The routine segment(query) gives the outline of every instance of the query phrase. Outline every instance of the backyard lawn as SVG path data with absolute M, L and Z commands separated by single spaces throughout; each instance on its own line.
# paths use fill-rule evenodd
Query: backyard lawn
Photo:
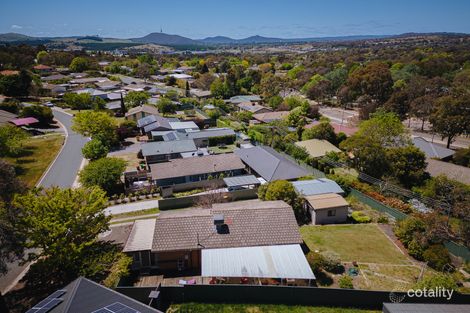
M 234 151 L 236 147 L 234 144 L 230 144 L 232 145 L 218 146 L 212 146 L 207 149 L 215 154 L 219 154 L 230 153 Z
M 300 230 L 303 238 L 305 242 L 312 251 L 319 250 L 320 252 L 329 251 L 337 253 L 343 262 L 350 262 L 355 261 L 365 263 L 404 264 L 410 264 L 409 260 L 386 236 L 375 224 L 355 224 L 353 225 L 339 225 L 317 226 L 302 226 Z
M 60 134 L 48 134 L 48 135 L 32 137 L 27 139 L 24 144 L 24 152 L 19 156 L 15 158 L 9 157 L 4 159 L 15 167 L 19 178 L 23 180 L 30 187 L 34 186 L 39 180 L 49 165 L 55 158 L 61 147 L 64 140 L 64 136 Z
M 321 307 L 299 306 L 273 305 L 239 304 L 214 304 L 192 303 L 186 303 L 184 304 L 177 304 L 173 305 L 168 309 L 167 313 L 378 313 L 382 311 L 356 309 L 332 307 Z

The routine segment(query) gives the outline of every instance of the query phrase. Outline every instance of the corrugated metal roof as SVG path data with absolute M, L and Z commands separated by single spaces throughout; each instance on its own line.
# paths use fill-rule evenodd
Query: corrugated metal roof
M 123 251 L 124 252 L 142 251 L 147 250 L 151 250 L 153 241 L 152 233 L 153 234 L 155 230 L 156 219 L 144 219 L 142 220 L 137 220 L 135 221 L 132 229 Z
M 322 194 L 331 193 L 335 193 L 340 194 L 344 193 L 340 186 L 335 182 L 329 179 L 325 178 L 321 178 L 319 179 L 308 180 L 300 181 L 296 181 L 292 183 L 297 192 L 302 195 L 306 196 Z
M 233 187 L 251 185 L 259 185 L 260 181 L 253 175 L 242 175 L 244 176 L 227 177 L 223 179 L 227 187 Z
M 192 121 L 187 121 L 183 122 L 169 122 L 170 127 L 175 130 L 182 129 L 199 129 L 199 127 Z
M 416 137 L 411 139 L 414 145 L 424 152 L 427 158 L 436 158 L 443 159 L 453 155 L 455 152 L 452 150 L 439 145 L 428 141 L 425 139 L 421 137 Z
M 275 246 L 265 246 L 217 249 L 206 249 L 202 250 L 202 265 L 201 276 L 206 277 L 246 277 L 269 278 L 311 279 L 316 279 L 301 249 L 300 245 L 277 245 Z
M 340 195 L 332 193 L 327 193 L 329 194 L 325 194 L 309 196 L 305 197 L 305 198 L 315 211 L 316 210 L 332 208 L 347 206 L 349 205 L 347 201 Z
M 178 140 L 176 141 L 169 141 L 151 142 L 142 144 L 142 152 L 143 156 L 156 155 L 161 155 L 175 153 L 180 153 L 185 152 L 196 151 L 197 149 L 195 145 L 193 140 Z

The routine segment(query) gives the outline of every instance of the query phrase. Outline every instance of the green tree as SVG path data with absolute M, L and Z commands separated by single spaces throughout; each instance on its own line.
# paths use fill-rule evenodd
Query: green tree
M 9 204 L 15 194 L 19 193 L 23 193 L 26 189 L 26 185 L 22 181 L 17 178 L 14 167 L 6 161 L 0 159 L 0 207 L 2 207 L 2 203 Z
M 325 121 L 324 121 L 317 125 L 316 125 L 309 129 L 307 129 L 303 132 L 302 136 L 302 140 L 317 139 L 321 139 L 329 141 L 331 143 L 336 144 L 337 138 L 336 140 L 336 135 L 334 131 L 334 129 L 329 122 Z
M 93 139 L 98 139 L 104 144 L 108 146 L 112 146 L 117 143 L 117 138 L 116 129 L 117 129 L 115 120 L 105 112 L 90 111 L 78 112 L 73 119 L 72 129 L 77 132 L 85 136 L 91 137 Z
M 171 100 L 167 98 L 162 98 L 158 101 L 157 105 L 158 111 L 163 114 L 168 114 L 175 113 L 177 108 L 177 105 Z
M 53 119 L 54 117 L 51 108 L 43 106 L 37 105 L 30 105 L 32 106 L 27 106 L 22 109 L 20 116 L 25 117 L 33 117 L 37 119 L 41 125 L 48 125 L 52 123 L 53 123 Z
M 353 281 L 351 277 L 347 275 L 342 275 L 339 280 L 338 283 L 339 283 L 339 287 L 345 289 L 352 289 L 354 288 L 353 283 Z
M 127 109 L 129 109 L 135 107 L 140 106 L 146 103 L 150 97 L 148 93 L 144 91 L 131 91 L 124 97 L 124 101 Z
M 453 162 L 456 164 L 468 167 L 470 167 L 470 147 L 466 148 L 458 149 L 453 156 Z
M 260 199 L 268 201 L 271 200 L 282 200 L 291 205 L 296 213 L 296 215 L 300 215 L 302 208 L 301 204 L 298 198 L 294 188 L 292 184 L 285 180 L 277 180 L 267 184 L 261 185 L 258 191 L 258 195 Z
M 91 160 L 91 161 L 99 159 L 104 157 L 108 154 L 109 150 L 107 146 L 102 143 L 99 139 L 92 139 L 86 143 L 82 149 L 82 153 L 85 158 Z
M 465 96 L 456 97 L 450 96 L 444 96 L 437 100 L 436 108 L 432 114 L 430 120 L 433 130 L 443 137 L 447 137 L 447 148 L 449 148 L 455 137 L 461 134 L 470 132 L 470 98 Z
M 37 62 L 40 64 L 49 64 L 51 59 L 47 51 L 42 50 L 38 52 L 36 56 Z
M 24 141 L 28 137 L 27 133 L 20 128 L 10 125 L 6 125 L 1 127 L 0 128 L 0 156 L 15 156 L 19 154 L 22 150 Z
M 451 275 L 442 273 L 437 273 L 433 275 L 425 277 L 414 286 L 414 289 L 425 289 L 423 288 L 429 289 L 444 288 L 449 290 L 453 290 L 457 289 L 457 286 L 454 279 L 453 279 Z
M 93 101 L 91 95 L 88 93 L 79 93 L 81 94 L 73 93 L 68 93 L 64 94 L 63 99 L 67 106 L 71 108 L 72 109 L 77 110 L 90 109 Z
M 435 244 L 437 245 L 432 245 L 425 250 L 424 251 L 422 255 L 425 262 L 426 261 L 430 267 L 440 271 L 444 270 L 444 266 L 451 264 L 451 261 L 450 256 L 448 251 L 444 246 L 440 244 Z
M 371 115 L 370 119 L 362 122 L 359 126 L 358 132 L 351 137 L 364 137 L 373 142 L 379 144 L 384 147 L 393 147 L 406 145 L 410 143 L 410 137 L 404 126 L 397 115 L 395 113 L 380 111 Z
M 124 160 L 117 158 L 106 158 L 106 157 L 91 162 L 86 166 L 83 169 L 79 174 L 79 181 L 83 186 L 88 187 L 96 186 L 100 187 L 104 190 L 109 194 L 116 192 L 121 183 L 121 176 L 125 170 L 126 164 Z
M 88 59 L 83 57 L 75 57 L 72 61 L 69 66 L 70 70 L 74 72 L 82 72 L 87 70 L 90 69 L 90 63 Z
M 28 96 L 30 92 L 32 84 L 32 78 L 30 74 L 25 70 L 21 70 L 18 75 L 0 75 L 0 94 L 7 96 L 15 97 Z
M 392 92 L 393 80 L 387 64 L 379 61 L 372 61 L 365 66 L 354 71 L 350 74 L 347 83 L 356 98 L 361 95 L 367 95 L 380 105 L 386 102 Z
M 401 184 L 408 188 L 417 185 L 421 185 L 426 177 L 426 166 L 427 166 L 425 154 L 418 148 L 412 145 L 400 147 L 387 150 L 387 159 L 390 165 L 390 174 L 394 177 L 398 179 Z
M 98 240 L 98 235 L 109 229 L 109 217 L 105 216 L 104 211 L 107 205 L 107 200 L 104 192 L 98 188 L 91 188 L 65 189 L 53 188 L 44 190 L 36 189 L 27 194 L 15 198 L 13 203 L 16 211 L 16 231 L 19 237 L 24 238 L 23 246 L 29 250 L 27 261 L 39 261 L 32 266 L 42 268 L 46 263 L 49 270 L 44 276 L 51 280 L 69 281 L 81 275 L 91 277 L 107 272 L 116 259 L 116 250 Z

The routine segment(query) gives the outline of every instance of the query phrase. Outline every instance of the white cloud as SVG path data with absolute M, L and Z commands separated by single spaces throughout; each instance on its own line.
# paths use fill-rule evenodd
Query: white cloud
M 16 24 L 12 25 L 11 24 L 11 29 L 22 29 L 23 27 L 19 25 L 14 25 Z

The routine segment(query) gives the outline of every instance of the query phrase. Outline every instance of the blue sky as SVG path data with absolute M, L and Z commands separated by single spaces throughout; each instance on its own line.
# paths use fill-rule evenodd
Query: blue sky
M 0 33 L 15 32 L 36 36 L 99 35 L 107 37 L 127 38 L 138 37 L 157 31 L 162 27 L 165 33 L 176 34 L 193 38 L 202 38 L 207 36 L 222 35 L 239 38 L 255 35 L 289 38 L 373 34 L 397 34 L 407 32 L 461 32 L 470 33 L 470 1 L 466 0 L 322 0 L 231 0 L 187 0 L 141 0 L 137 1 L 123 0 L 1 0 L 0 9 Z

